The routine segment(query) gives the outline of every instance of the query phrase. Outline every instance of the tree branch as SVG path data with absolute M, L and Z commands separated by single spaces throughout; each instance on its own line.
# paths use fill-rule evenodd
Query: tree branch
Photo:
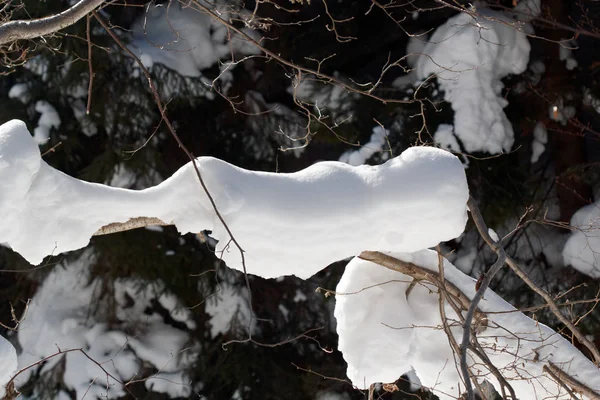
M 10 43 L 22 39 L 31 39 L 56 32 L 77 22 L 95 9 L 105 1 L 103 0 L 81 0 L 68 9 L 58 14 L 39 19 L 10 21 L 0 25 L 0 45 Z
M 562 370 L 555 365 L 549 361 L 548 365 L 544 366 L 544 371 L 548 373 L 554 379 L 558 382 L 562 384 L 566 384 L 574 389 L 578 392 L 583 394 L 590 399 L 595 400 L 600 400 L 600 394 L 594 391 L 593 390 Z
M 173 225 L 164 222 L 158 218 L 150 217 L 138 217 L 129 219 L 127 222 L 121 223 L 112 223 L 104 226 L 95 232 L 93 236 L 105 235 L 149 226 L 164 226 Z
M 497 255 L 497 259 L 483 279 L 479 288 L 473 298 L 464 322 L 463 331 L 463 336 L 461 346 L 461 368 L 465 381 L 467 392 L 468 400 L 474 400 L 475 398 L 471 383 L 468 378 L 467 352 L 471 339 L 471 324 L 473 317 L 478 305 L 496 273 L 504 266 L 506 259 L 506 254 L 503 247 L 494 242 L 489 245 Z M 480 233 L 485 225 L 474 200 L 471 196 L 467 203 L 471 212 L 473 219 Z
M 536 293 L 543 298 L 552 312 L 571 332 L 592 354 L 593 360 L 596 365 L 600 365 L 600 353 L 596 346 L 576 327 L 574 323 L 563 314 L 554 300 L 544 289 L 537 285 L 509 255 L 506 255 L 506 262 L 519 278 L 524 282 Z M 478 208 L 474 201 L 470 198 L 468 204 L 471 215 L 480 234 L 486 243 L 496 252 L 499 245 L 488 233 L 488 229 Z
M 442 280 L 439 273 L 406 261 L 400 260 L 386 254 L 376 251 L 362 251 L 358 258 L 375 263 L 384 267 L 401 273 L 409 276 L 417 280 L 422 281 L 430 282 L 441 290 L 444 290 L 446 295 L 458 301 L 463 310 L 468 310 L 472 301 L 457 287 L 452 283 L 446 280 Z M 487 325 L 487 315 L 479 310 L 474 310 L 474 321 L 477 326 Z

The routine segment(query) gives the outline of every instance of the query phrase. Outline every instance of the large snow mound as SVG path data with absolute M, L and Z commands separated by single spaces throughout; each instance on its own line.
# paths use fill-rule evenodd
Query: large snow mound
M 565 264 L 570 265 L 579 271 L 595 279 L 600 278 L 600 201 L 581 208 L 575 213 L 571 220 L 571 225 L 574 229 L 566 243 L 563 252 L 563 256 Z
M 467 219 L 466 208 L 468 189 L 464 169 L 458 158 L 446 151 L 429 147 L 412 147 L 380 166 L 351 166 L 338 162 L 321 162 L 297 173 L 283 174 L 248 171 L 211 157 L 197 158 L 197 164 L 207 186 L 227 224 L 244 250 L 248 272 L 268 278 L 289 275 L 308 278 L 332 262 L 355 255 L 365 249 L 410 252 L 433 246 L 462 234 Z M 200 186 L 191 163 L 184 166 L 171 177 L 157 186 L 139 191 L 111 187 L 77 180 L 51 167 L 41 159 L 37 145 L 22 122 L 12 121 L 0 126 L 0 219 L 0 242 L 6 242 L 31 263 L 40 263 L 45 256 L 85 247 L 94 233 L 105 225 L 138 217 L 154 217 L 175 225 L 181 233 L 211 230 L 219 241 L 217 249 L 230 267 L 242 269 L 240 252 L 230 243 L 228 234 L 217 218 L 208 198 Z
M 453 354 L 447 337 L 442 327 L 437 289 L 428 284 L 417 284 L 407 297 L 406 291 L 412 279 L 408 276 L 359 258 L 354 258 L 348 265 L 336 289 L 335 315 L 339 337 L 339 348 L 348 364 L 347 375 L 358 388 L 368 388 L 370 384 L 380 382 L 394 382 L 402 375 L 414 369 L 422 385 L 442 399 L 457 399 L 464 389 L 458 369 L 458 361 Z M 570 399 L 569 394 L 542 370 L 551 363 L 596 391 L 600 391 L 599 369 L 563 337 L 546 326 L 527 317 L 488 289 L 478 308 L 488 315 L 487 327 L 477 337 L 485 352 L 492 362 L 510 383 L 519 399 Z M 446 280 L 456 286 L 470 299 L 475 295 L 475 281 L 444 259 L 444 272 Z M 413 253 L 388 253 L 394 257 L 434 271 L 438 272 L 438 254 L 430 249 Z M 499 391 L 499 386 L 493 375 L 487 371 L 480 360 L 471 355 L 468 359 L 472 370 L 476 375 L 493 383 Z M 459 344 L 462 339 L 462 325 L 453 309 L 446 302 L 445 311 L 455 338 Z
M 483 151 L 495 154 L 510 150 L 514 140 L 513 128 L 502 109 L 509 103 L 500 95 L 503 87 L 501 79 L 510 74 L 519 74 L 525 71 L 529 60 L 530 45 L 520 23 L 499 13 L 481 7 L 477 17 L 464 13 L 458 14 L 436 29 L 417 62 L 417 70 L 419 78 L 423 79 L 435 73 L 440 87 L 445 93 L 445 100 L 451 103 L 454 113 L 454 124 L 456 136 L 462 141 L 464 148 L 467 152 Z

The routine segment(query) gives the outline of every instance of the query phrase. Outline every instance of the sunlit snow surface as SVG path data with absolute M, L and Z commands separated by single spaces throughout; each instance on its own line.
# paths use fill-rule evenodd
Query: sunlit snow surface
M 0 399 L 5 395 L 5 386 L 12 377 L 17 370 L 17 355 L 15 349 L 10 342 L 7 341 L 4 337 L 0 336 Z
M 358 388 L 368 388 L 372 382 L 395 382 L 401 375 L 409 373 L 413 367 L 422 384 L 442 399 L 456 399 L 465 389 L 459 390 L 460 374 L 446 335 L 441 326 L 437 289 L 430 285 L 417 284 L 407 298 L 406 291 L 412 279 L 408 276 L 355 257 L 348 265 L 337 287 L 335 314 L 340 348 L 348 365 L 347 375 Z M 599 370 L 573 346 L 559 334 L 519 312 L 489 289 L 478 307 L 486 313 L 489 319 L 487 328 L 476 336 L 492 362 L 509 381 L 520 399 L 570 399 L 569 394 L 541 370 L 549 361 L 581 382 L 596 390 L 600 390 Z M 444 267 L 445 279 L 452 283 L 471 299 L 475 292 L 475 281 L 445 260 Z M 410 254 L 402 253 L 389 254 L 394 257 L 437 272 L 438 268 L 438 254 L 429 249 Z M 499 386 L 492 375 L 483 368 L 479 359 L 476 364 L 469 358 L 474 373 Z M 445 312 L 450 321 L 459 321 L 453 309 L 446 303 Z M 460 324 L 451 329 L 460 344 L 462 334 Z
M 582 208 L 575 213 L 571 220 L 571 225 L 575 228 L 571 233 L 567 241 L 563 250 L 563 255 L 565 264 L 570 265 L 581 272 L 591 277 L 596 279 L 600 278 L 600 200 Z
M 248 171 L 211 157 L 197 158 L 197 164 L 220 212 L 243 249 L 248 272 L 268 278 L 289 275 L 308 278 L 332 262 L 358 254 L 365 249 L 413 252 L 459 236 L 465 226 L 468 191 L 464 170 L 458 158 L 443 150 L 425 147 L 413 147 L 382 165 L 353 167 L 339 162 L 321 162 L 297 173 L 281 174 Z M 23 122 L 14 120 L 0 126 L 0 217 L 4 222 L 0 227 L 0 241 L 8 244 L 31 263 L 40 263 L 45 256 L 85 247 L 94 233 L 102 226 L 136 217 L 156 217 L 167 223 L 175 224 L 181 233 L 211 230 L 219 241 L 217 251 L 231 268 L 242 269 L 240 253 L 231 243 L 189 163 L 160 185 L 145 190 L 135 191 L 84 182 L 68 176 L 47 165 L 40 157 L 38 147 Z
M 423 80 L 434 73 L 440 87 L 444 92 L 444 98 L 451 104 L 454 111 L 454 127 L 456 136 L 460 139 L 467 152 L 485 151 L 493 154 L 510 150 L 514 141 L 513 129 L 502 109 L 509 103 L 501 94 L 503 86 L 501 79 L 510 74 L 519 74 L 525 71 L 529 60 L 530 45 L 525 34 L 521 30 L 525 27 L 519 22 L 511 19 L 503 14 L 479 7 L 476 17 L 465 13 L 458 14 L 436 29 L 416 63 L 418 76 Z

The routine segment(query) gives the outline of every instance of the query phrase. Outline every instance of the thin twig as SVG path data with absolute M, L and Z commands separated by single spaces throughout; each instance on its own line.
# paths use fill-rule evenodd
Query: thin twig
M 58 142 L 58 143 L 43 153 L 42 152 L 41 157 L 43 157 L 50 153 L 54 153 L 57 147 L 58 148 L 61 144 L 62 146 L 62 142 Z
M 95 10 L 93 14 L 98 21 L 119 46 L 125 52 L 134 59 L 142 71 L 147 80 L 153 96 L 159 110 L 161 117 L 171 134 L 190 161 L 193 167 L 200 184 L 210 203 L 217 217 L 230 237 L 231 240 L 238 249 L 241 256 L 241 261 L 245 279 L 246 286 L 248 290 L 248 298 L 251 311 L 252 309 L 252 294 L 246 266 L 244 251 L 221 214 L 204 180 L 198 167 L 196 159 L 181 140 L 175 130 L 166 114 L 166 110 L 161 99 L 150 73 L 139 58 L 131 51 L 109 27 L 104 20 Z M 251 330 L 248 333 L 251 338 Z
M 548 365 L 544 366 L 544 370 L 547 372 L 551 372 L 554 377 L 562 381 L 579 392 L 582 393 L 590 399 L 593 400 L 600 400 L 600 394 L 580 382 L 559 368 L 551 362 L 548 362 Z
M 480 286 L 472 300 L 464 322 L 463 331 L 463 336 L 461 346 L 461 368 L 465 381 L 468 399 L 474 400 L 475 397 L 471 383 L 468 379 L 467 350 L 471 339 L 471 324 L 473 317 L 478 305 L 496 273 L 504 266 L 506 258 L 506 254 L 503 248 L 493 240 L 489 245 L 497 255 L 497 259 L 481 282 Z M 472 215 L 479 212 L 475 202 L 471 196 L 467 203 Z M 483 220 L 482 215 L 477 215 L 482 218 L 472 218 L 480 231 L 483 228 L 479 225 Z
M 93 79 L 94 77 L 92 61 L 92 48 L 90 30 L 90 24 L 91 16 L 89 13 L 86 17 L 86 32 L 88 51 L 89 78 L 88 92 L 88 96 L 86 108 L 86 114 L 89 115 L 91 107 L 92 95 Z
M 506 262 L 519 278 L 523 281 L 536 293 L 543 298 L 552 312 L 572 333 L 591 353 L 594 359 L 596 365 L 600 365 L 600 353 L 595 345 L 575 326 L 573 322 L 566 318 L 552 297 L 546 291 L 536 284 L 510 256 L 506 254 Z M 474 201 L 469 200 L 469 207 L 472 217 L 481 236 L 490 247 L 494 248 L 497 244 L 490 236 L 486 225 L 477 206 Z

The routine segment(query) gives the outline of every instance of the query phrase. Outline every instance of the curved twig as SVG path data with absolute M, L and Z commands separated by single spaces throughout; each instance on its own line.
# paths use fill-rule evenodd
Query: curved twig
M 16 41 L 22 39 L 31 39 L 56 32 L 75 23 L 94 10 L 104 2 L 104 0 L 81 0 L 68 9 L 58 14 L 39 19 L 10 21 L 0 25 L 0 45 Z

